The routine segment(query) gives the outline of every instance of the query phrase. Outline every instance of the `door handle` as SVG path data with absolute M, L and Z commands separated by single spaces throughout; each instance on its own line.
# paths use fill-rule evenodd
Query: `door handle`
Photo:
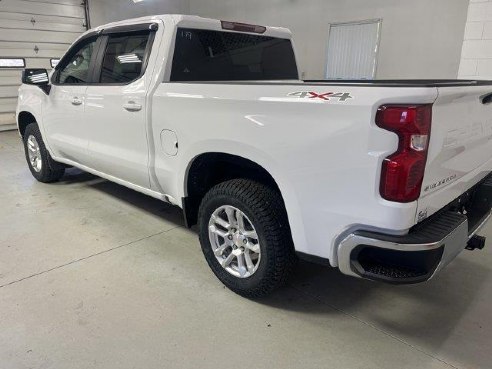
M 140 104 L 138 104 L 132 101 L 131 101 L 126 104 L 123 105 L 123 108 L 128 111 L 131 112 L 137 112 L 141 110 L 142 109 L 142 105 Z
M 72 105 L 77 106 L 82 105 L 83 101 L 77 97 L 73 97 L 71 101 Z

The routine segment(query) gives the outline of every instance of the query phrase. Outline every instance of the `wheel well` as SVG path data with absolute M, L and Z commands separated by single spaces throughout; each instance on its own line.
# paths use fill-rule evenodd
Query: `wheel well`
M 221 153 L 208 153 L 201 155 L 194 159 L 188 171 L 186 182 L 186 192 L 187 196 L 183 200 L 183 205 L 186 223 L 188 228 L 197 223 L 198 211 L 201 201 L 205 194 L 214 186 L 222 182 L 234 179 L 250 179 L 268 186 L 281 194 L 279 187 L 271 175 L 262 167 L 256 163 L 247 159 L 233 155 Z
M 20 112 L 18 116 L 18 125 L 20 133 L 23 137 L 26 127 L 31 123 L 37 122 L 35 118 L 31 113 L 27 112 Z

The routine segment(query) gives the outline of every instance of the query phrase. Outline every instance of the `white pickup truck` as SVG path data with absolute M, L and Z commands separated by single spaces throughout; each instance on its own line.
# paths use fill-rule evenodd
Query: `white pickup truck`
M 34 177 L 43 183 L 59 180 L 68 166 L 78 168 L 183 208 L 187 226 L 198 223 L 200 241 L 206 260 L 217 277 L 233 291 L 247 297 L 261 297 L 286 281 L 298 257 L 331 265 L 347 275 L 398 284 L 415 283 L 429 280 L 466 248 L 482 249 L 485 239 L 476 234 L 490 216 L 492 200 L 492 81 L 301 81 L 289 30 L 178 15 L 161 15 L 108 24 L 82 34 L 50 74 L 45 70 L 25 70 L 17 110 L 18 129 L 24 141 L 27 161 Z

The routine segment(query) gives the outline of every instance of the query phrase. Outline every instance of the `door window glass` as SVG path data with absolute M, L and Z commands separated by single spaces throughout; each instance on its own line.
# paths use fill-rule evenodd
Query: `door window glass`
M 74 84 L 89 83 L 89 68 L 96 41 L 95 39 L 87 42 L 84 42 L 78 50 L 75 50 L 73 56 L 69 58 L 67 63 L 63 65 L 60 69 L 57 82 L 61 84 Z
M 139 78 L 143 73 L 146 51 L 150 33 L 146 32 L 132 35 L 110 35 L 108 41 L 102 65 L 100 80 L 101 83 L 129 83 Z

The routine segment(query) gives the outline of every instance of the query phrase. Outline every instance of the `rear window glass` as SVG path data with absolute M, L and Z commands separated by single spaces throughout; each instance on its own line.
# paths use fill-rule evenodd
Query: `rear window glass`
M 290 40 L 249 34 L 182 28 L 178 28 L 171 75 L 171 81 L 236 81 L 259 80 L 279 80 L 298 79 L 298 73 L 292 45 Z

